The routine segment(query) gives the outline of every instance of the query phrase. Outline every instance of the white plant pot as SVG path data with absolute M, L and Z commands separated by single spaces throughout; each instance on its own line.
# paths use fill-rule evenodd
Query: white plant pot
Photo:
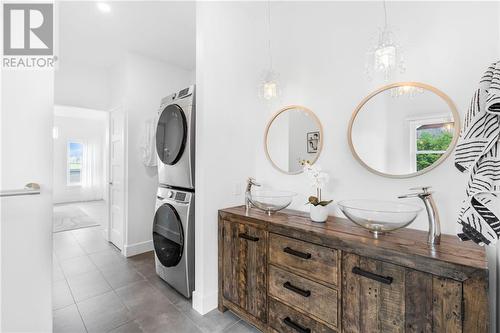
M 311 205 L 310 208 L 310 218 L 313 222 L 324 223 L 328 218 L 328 210 L 327 206 L 316 205 L 318 206 Z

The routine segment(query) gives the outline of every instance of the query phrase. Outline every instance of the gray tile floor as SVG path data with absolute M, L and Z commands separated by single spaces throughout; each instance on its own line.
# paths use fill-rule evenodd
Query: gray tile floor
M 190 300 L 184 298 L 156 275 L 154 265 L 154 256 L 152 252 L 125 259 L 116 248 L 104 240 L 102 227 L 93 227 L 57 233 L 54 234 L 53 294 L 53 304 L 54 332 L 74 333 L 83 332 L 130 332 L 221 333 L 250 333 L 259 331 L 244 322 L 228 311 L 223 314 L 215 310 L 203 316 L 192 309 Z

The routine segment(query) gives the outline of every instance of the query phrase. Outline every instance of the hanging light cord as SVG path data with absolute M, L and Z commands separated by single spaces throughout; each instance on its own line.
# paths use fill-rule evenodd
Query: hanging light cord
M 384 16 L 384 21 L 385 25 L 384 28 L 387 28 L 388 22 L 387 13 L 386 2 L 387 1 L 383 0 Z
M 274 70 L 273 69 L 273 60 L 272 56 L 271 39 L 271 2 L 272 1 L 268 0 L 267 12 L 268 26 L 268 51 L 269 61 L 270 71 Z

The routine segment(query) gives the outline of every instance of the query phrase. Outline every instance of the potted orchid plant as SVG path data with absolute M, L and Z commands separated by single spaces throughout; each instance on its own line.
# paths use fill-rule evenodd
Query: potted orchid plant
M 313 222 L 317 222 L 321 223 L 325 222 L 328 218 L 328 205 L 334 200 L 323 200 L 321 194 L 323 188 L 325 187 L 329 180 L 329 176 L 327 172 L 321 171 L 321 167 L 318 165 L 313 165 L 308 161 L 303 161 L 303 168 L 305 175 L 309 178 L 311 182 L 311 186 L 316 187 L 316 196 L 310 196 L 306 204 L 310 204 L 310 217 Z

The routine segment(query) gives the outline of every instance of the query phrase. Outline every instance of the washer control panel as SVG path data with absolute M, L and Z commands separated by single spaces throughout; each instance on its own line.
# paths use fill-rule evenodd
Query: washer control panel
M 190 202 L 194 194 L 190 192 L 180 191 L 182 190 L 177 190 L 169 188 L 160 187 L 157 192 L 157 196 L 158 200 L 166 200 L 179 202 L 184 203 Z
M 178 201 L 185 201 L 186 197 L 186 193 L 184 192 L 177 192 L 175 195 L 175 200 Z

